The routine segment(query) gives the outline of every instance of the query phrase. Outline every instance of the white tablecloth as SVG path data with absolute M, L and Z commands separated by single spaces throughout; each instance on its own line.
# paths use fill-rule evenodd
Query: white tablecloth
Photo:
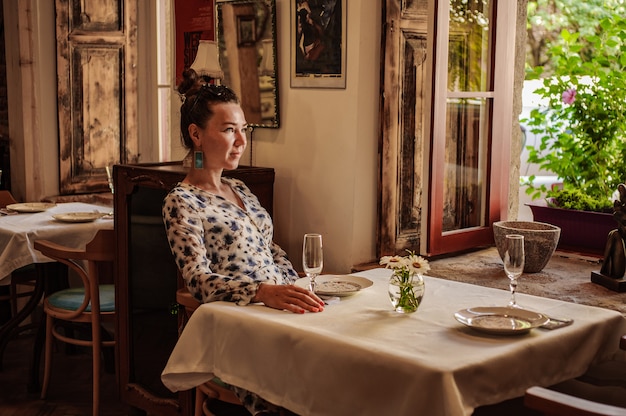
M 426 277 L 426 296 L 418 311 L 410 316 L 393 312 L 386 292 L 390 270 L 378 269 L 356 274 L 374 280 L 374 285 L 325 309 L 322 313 L 293 314 L 257 305 L 242 307 L 224 301 L 202 305 L 193 315 L 184 330 L 162 374 L 163 383 L 173 391 L 189 389 L 217 375 L 224 381 L 250 390 L 301 415 L 470 415 L 474 408 L 521 396 L 532 385 L 550 385 L 583 374 L 591 363 L 607 360 L 617 354 L 619 337 L 626 332 L 626 319 L 615 311 L 520 294 L 517 301 L 523 306 L 550 315 L 575 318 L 571 326 L 553 330 L 535 329 L 526 335 L 509 336 L 485 335 L 459 324 L 452 315 L 459 309 L 478 306 L 504 306 L 510 297 L 506 291 Z
M 95 235 L 99 229 L 113 229 L 113 219 L 99 219 L 93 222 L 85 223 L 66 223 L 55 220 L 52 215 L 60 213 L 99 211 L 105 213 L 110 213 L 112 208 L 106 206 L 73 202 L 71 203 L 60 203 L 44 212 L 34 213 L 25 213 L 0 216 L 0 285 L 10 284 L 10 272 L 29 264 L 49 262 L 53 261 L 33 248 L 35 239 L 46 239 L 73 248 L 82 249 Z

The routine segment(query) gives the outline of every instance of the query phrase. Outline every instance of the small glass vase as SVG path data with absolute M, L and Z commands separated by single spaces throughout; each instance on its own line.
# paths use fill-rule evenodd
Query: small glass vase
M 388 291 L 390 299 L 395 311 L 402 313 L 411 313 L 416 312 L 422 301 L 425 291 L 425 286 L 423 276 L 418 273 L 411 273 L 407 271 L 396 271 L 390 278 L 388 287 Z

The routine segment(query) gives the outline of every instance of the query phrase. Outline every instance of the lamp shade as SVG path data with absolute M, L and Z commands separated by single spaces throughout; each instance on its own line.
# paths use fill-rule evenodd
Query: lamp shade
M 205 75 L 214 79 L 221 79 L 224 77 L 219 61 L 218 45 L 215 41 L 201 40 L 199 42 L 197 53 L 194 61 L 191 66 L 194 71 L 200 75 Z

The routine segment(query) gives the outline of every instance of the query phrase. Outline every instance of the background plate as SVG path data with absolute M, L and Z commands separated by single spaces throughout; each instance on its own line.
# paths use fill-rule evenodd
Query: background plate
M 62 213 L 53 215 L 53 218 L 59 221 L 66 222 L 76 223 L 91 222 L 101 218 L 106 215 L 105 213 L 95 212 L 74 212 L 70 213 Z
M 48 209 L 57 205 L 55 203 L 33 202 L 30 203 L 24 203 L 10 204 L 5 207 L 9 210 L 25 213 L 33 213 L 46 211 Z

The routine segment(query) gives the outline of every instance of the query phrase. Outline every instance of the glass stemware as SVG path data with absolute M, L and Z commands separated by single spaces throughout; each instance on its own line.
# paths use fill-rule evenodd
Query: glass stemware
M 315 293 L 315 278 L 322 272 L 323 264 L 322 235 L 315 233 L 308 233 L 304 235 L 302 257 L 303 269 L 309 279 L 309 286 L 311 291 Z
M 515 294 L 517 287 L 517 279 L 522 275 L 525 261 L 524 246 L 524 238 L 522 235 L 512 234 L 506 236 L 506 250 L 504 254 L 504 269 L 506 274 L 510 280 L 509 289 L 510 287 L 511 298 L 508 305 L 510 307 L 518 307 L 515 296 Z

